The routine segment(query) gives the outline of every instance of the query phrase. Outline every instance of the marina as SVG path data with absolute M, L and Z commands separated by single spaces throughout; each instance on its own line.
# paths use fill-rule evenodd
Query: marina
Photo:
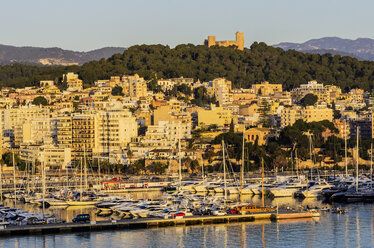
M 372 228 L 373 217 L 372 212 L 374 207 L 370 204 L 355 203 L 348 205 L 338 205 L 347 210 L 347 214 L 343 215 L 329 214 L 322 214 L 321 218 L 313 218 L 272 221 L 267 219 L 247 222 L 235 222 L 216 224 L 193 225 L 187 226 L 183 224 L 174 226 L 147 228 L 115 229 L 90 232 L 77 230 L 73 232 L 53 233 L 30 235 L 23 235 L 1 236 L 0 241 L 0 246 L 8 247 L 23 247 L 27 245 L 38 247 L 55 247 L 66 246 L 75 247 L 82 246 L 109 247 L 185 247 L 210 247 L 214 246 L 223 247 L 348 247 L 369 247 L 374 243 L 373 226 Z M 281 198 L 284 204 L 289 203 L 292 207 L 296 202 L 290 198 Z M 321 203 L 313 199 L 308 199 L 306 204 L 313 206 Z

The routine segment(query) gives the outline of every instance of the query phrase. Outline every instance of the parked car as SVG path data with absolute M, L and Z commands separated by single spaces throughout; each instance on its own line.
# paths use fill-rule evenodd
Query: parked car
M 90 220 L 90 215 L 88 214 L 79 214 L 75 217 L 74 217 L 72 221 L 75 223 L 80 222 L 89 222 Z
M 171 216 L 174 217 L 181 216 L 185 216 L 185 213 L 181 212 L 176 212 L 178 213 L 172 213 Z

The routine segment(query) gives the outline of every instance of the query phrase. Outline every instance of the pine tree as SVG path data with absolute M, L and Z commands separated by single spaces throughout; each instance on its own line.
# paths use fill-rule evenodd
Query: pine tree
M 271 122 L 269 117 L 270 111 L 270 106 L 266 99 L 263 99 L 260 104 L 258 112 L 259 110 L 260 117 L 259 124 L 260 124 L 264 127 L 271 127 Z

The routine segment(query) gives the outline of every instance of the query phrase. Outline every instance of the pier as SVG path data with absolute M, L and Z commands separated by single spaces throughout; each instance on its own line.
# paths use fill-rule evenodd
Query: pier
M 124 220 L 100 221 L 92 221 L 89 223 L 74 223 L 52 224 L 37 225 L 15 226 L 10 226 L 0 229 L 0 236 L 19 235 L 32 235 L 37 234 L 58 233 L 83 232 L 109 230 L 152 228 L 174 226 L 182 225 L 187 226 L 195 225 L 218 224 L 246 222 L 253 222 L 257 220 L 271 220 L 273 221 L 289 219 L 304 219 L 308 218 L 319 217 L 319 214 L 308 212 L 303 212 L 301 213 L 262 213 L 237 215 L 213 216 L 197 216 L 178 218 L 178 217 L 170 219 L 151 218 Z

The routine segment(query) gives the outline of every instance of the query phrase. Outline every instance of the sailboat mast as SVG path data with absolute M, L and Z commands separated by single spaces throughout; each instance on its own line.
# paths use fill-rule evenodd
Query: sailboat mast
M 2 165 L 0 165 L 0 199 L 2 203 L 3 201 L 3 197 L 2 182 Z
M 262 174 L 262 187 L 261 191 L 262 195 L 262 205 L 263 207 L 265 206 L 264 197 L 265 199 L 264 194 L 264 164 L 263 157 L 261 158 Z
M 347 178 L 348 176 L 348 169 L 347 154 L 347 139 L 346 124 L 346 120 L 344 120 L 344 132 L 345 148 L 345 172 Z
M 300 179 L 299 176 L 298 166 L 298 162 L 297 149 L 295 149 L 295 159 L 296 171 L 298 179 Z
M 100 190 L 101 188 L 101 173 L 100 162 L 100 158 L 98 158 L 98 174 L 99 180 Z
M 29 173 L 29 164 L 30 163 L 26 162 L 26 170 L 27 176 L 26 187 L 26 191 L 28 197 L 29 194 L 29 190 L 30 192 L 29 185 L 30 176 Z
M 226 174 L 226 170 L 225 153 L 225 144 L 223 138 L 222 140 L 222 144 L 223 162 L 224 178 L 224 204 L 226 207 L 227 193 L 227 187 Z
M 312 152 L 312 142 L 311 135 L 312 134 L 308 133 L 309 139 L 310 154 L 311 168 L 311 180 L 313 180 L 313 167 Z
M 60 162 L 59 171 L 59 197 L 61 200 L 61 193 L 62 189 L 60 188 L 62 188 L 61 181 L 61 169 L 62 165 Z
M 205 182 L 205 178 L 204 165 L 203 156 L 201 156 L 202 170 L 202 176 L 203 184 Z
M 13 172 L 13 179 L 14 195 L 14 206 L 16 209 L 16 200 L 17 196 L 16 185 L 16 174 L 15 163 L 14 150 L 12 153 Z
M 80 201 L 82 201 L 83 193 L 83 162 L 81 157 L 80 175 Z
M 181 187 L 182 181 L 182 171 L 181 154 L 181 142 L 180 127 L 181 129 L 180 125 L 180 121 L 179 123 L 178 126 L 178 151 L 179 167 L 179 184 Z
M 240 202 L 242 205 L 243 201 L 243 189 L 244 173 L 244 165 L 245 165 L 244 161 L 244 157 L 245 141 L 245 124 L 243 125 L 243 129 L 242 146 L 242 162 L 240 174 Z
M 87 174 L 86 156 L 86 148 L 84 145 L 84 172 L 85 176 L 84 174 L 85 178 L 85 188 L 87 191 L 88 187 Z
M 370 176 L 371 184 L 371 188 L 373 187 L 372 183 L 373 179 L 372 181 L 373 177 L 373 145 L 371 142 L 371 156 L 370 171 Z
M 356 139 L 358 140 L 356 140 L 357 144 L 357 152 L 356 167 L 356 192 L 358 192 L 358 172 L 359 156 L 359 127 L 357 123 Z
M 45 202 L 46 185 L 45 182 L 45 165 L 44 160 L 43 158 L 42 167 L 42 202 L 43 214 L 43 218 L 44 218 Z

